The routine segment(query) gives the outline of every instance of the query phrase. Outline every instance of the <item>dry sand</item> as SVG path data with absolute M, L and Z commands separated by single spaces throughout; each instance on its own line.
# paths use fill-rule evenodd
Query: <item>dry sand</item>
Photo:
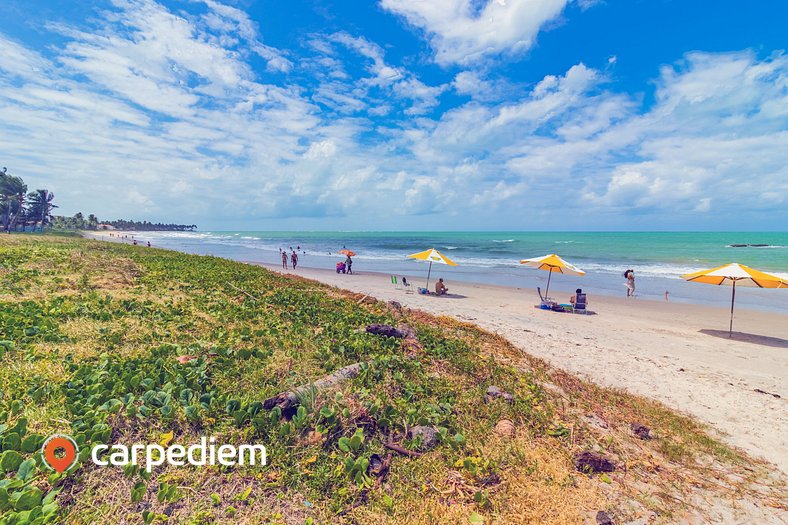
M 589 296 L 589 307 L 596 315 L 563 314 L 533 308 L 538 302 L 537 291 L 457 282 L 447 283 L 452 297 L 426 296 L 395 289 L 388 275 L 369 273 L 345 275 L 329 270 L 301 268 L 292 273 L 383 300 L 396 300 L 405 306 L 474 323 L 490 331 L 504 336 L 523 350 L 550 363 L 601 385 L 618 388 L 655 399 L 709 424 L 724 441 L 771 462 L 788 474 L 788 315 L 736 309 L 733 340 L 728 338 L 729 309 L 714 307 L 610 297 Z M 282 271 L 274 265 L 263 265 L 273 270 Z M 568 302 L 569 297 L 559 298 L 560 302 Z

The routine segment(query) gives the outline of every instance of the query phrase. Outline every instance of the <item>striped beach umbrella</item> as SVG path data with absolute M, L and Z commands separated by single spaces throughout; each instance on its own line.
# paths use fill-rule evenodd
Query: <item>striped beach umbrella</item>
M 732 285 L 731 309 L 729 331 L 729 337 L 732 337 L 732 327 L 736 287 L 740 286 L 764 288 L 788 288 L 788 281 L 777 276 L 753 269 L 738 263 L 731 263 L 719 267 L 688 274 L 682 276 L 686 281 L 717 285 Z
M 550 254 L 540 257 L 520 260 L 520 263 L 529 267 L 550 272 L 545 292 L 545 297 L 547 297 L 551 277 L 554 272 L 572 275 L 585 275 L 585 272 L 569 263 L 556 254 Z
M 409 255 L 408 258 L 430 262 L 429 263 L 426 288 L 428 288 L 431 269 L 433 263 L 445 264 L 451 266 L 457 266 L 457 264 L 433 248 L 424 251 Z

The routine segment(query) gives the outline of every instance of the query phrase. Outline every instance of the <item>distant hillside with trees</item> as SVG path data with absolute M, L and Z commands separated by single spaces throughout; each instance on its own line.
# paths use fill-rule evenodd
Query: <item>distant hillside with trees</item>
M 54 194 L 46 189 L 40 189 L 28 193 L 28 187 L 22 178 L 9 173 L 4 166 L 0 172 L 0 222 L 4 231 L 9 233 L 13 231 L 29 231 L 42 230 L 46 226 L 50 224 L 53 218 L 50 212 L 58 206 L 53 204 Z

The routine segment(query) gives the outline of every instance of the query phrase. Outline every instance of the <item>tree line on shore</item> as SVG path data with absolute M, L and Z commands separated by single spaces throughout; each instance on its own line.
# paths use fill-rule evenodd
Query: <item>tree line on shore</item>
M 28 187 L 22 178 L 8 173 L 7 168 L 3 167 L 0 171 L 0 220 L 4 232 L 16 231 L 21 228 L 24 232 L 30 226 L 34 231 L 37 227 L 42 230 L 47 225 L 51 223 L 52 219 L 51 211 L 58 206 L 53 204 L 54 194 L 47 189 L 39 189 L 28 193 Z
M 120 219 L 109 221 L 100 221 L 95 215 L 91 214 L 86 218 L 80 212 L 71 217 L 56 216 L 53 221 L 52 226 L 59 229 L 96 230 L 108 230 L 112 229 L 128 231 L 190 231 L 196 229 L 196 225 L 189 225 L 169 223 L 153 223 L 149 221 L 140 221 Z
M 196 225 L 188 225 L 169 223 L 152 223 L 148 221 L 140 221 L 119 219 L 112 221 L 101 221 L 92 213 L 86 217 L 80 212 L 71 217 L 53 215 L 52 211 L 58 207 L 53 203 L 55 196 L 50 190 L 40 189 L 28 193 L 28 186 L 21 177 L 10 174 L 4 166 L 0 172 L 0 225 L 5 232 L 20 231 L 42 231 L 47 227 L 58 229 L 87 230 L 116 229 L 134 231 L 188 231 L 196 229 Z

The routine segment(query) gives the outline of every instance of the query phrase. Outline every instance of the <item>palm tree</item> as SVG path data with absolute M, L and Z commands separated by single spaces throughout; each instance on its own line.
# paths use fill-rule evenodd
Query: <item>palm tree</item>
M 39 189 L 28 194 L 28 216 L 33 224 L 33 230 L 34 232 L 37 224 L 40 226 L 40 230 L 43 232 L 45 226 L 52 222 L 53 218 L 51 213 L 53 209 L 59 207 L 51 203 L 53 202 L 55 194 L 45 189 Z
M 27 191 L 27 186 L 21 178 L 7 174 L 7 168 L 3 168 L 2 172 L 0 172 L 0 216 L 2 216 L 4 230 L 9 233 L 14 226 L 17 219 L 24 206 L 25 195 Z

